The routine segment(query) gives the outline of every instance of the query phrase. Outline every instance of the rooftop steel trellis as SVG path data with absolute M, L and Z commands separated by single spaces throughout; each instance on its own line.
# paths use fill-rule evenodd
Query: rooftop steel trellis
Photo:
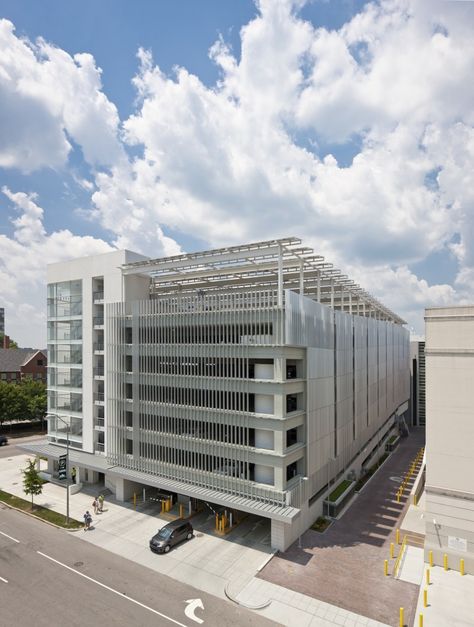
M 266 290 L 274 289 L 278 291 L 279 304 L 283 305 L 283 291 L 288 288 L 334 308 L 360 315 L 370 316 L 400 324 L 405 324 L 404 320 L 389 309 L 321 256 L 315 255 L 313 249 L 303 245 L 299 238 L 289 237 L 260 242 L 125 264 L 121 267 L 123 275 L 144 274 L 151 276 L 151 295 L 156 298 L 188 293 Z

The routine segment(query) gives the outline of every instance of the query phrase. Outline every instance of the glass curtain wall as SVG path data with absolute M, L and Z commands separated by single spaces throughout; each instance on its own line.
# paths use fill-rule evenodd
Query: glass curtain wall
M 69 434 L 71 446 L 82 448 L 82 280 L 48 284 L 48 413 L 53 417 L 49 420 L 48 435 L 52 441 L 65 441 L 67 436 L 67 425 L 69 425 Z

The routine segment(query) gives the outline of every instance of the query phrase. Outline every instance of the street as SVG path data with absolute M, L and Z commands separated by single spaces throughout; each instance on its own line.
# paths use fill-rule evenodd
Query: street
M 21 454 L 23 452 L 16 448 L 16 444 L 20 444 L 44 439 L 45 435 L 31 435 L 33 434 L 12 437 L 8 432 L 3 434 L 8 437 L 8 444 L 0 446 L 0 458 L 11 457 Z
M 213 625 L 269 625 L 274 624 L 245 609 L 207 594 L 106 551 L 77 540 L 77 534 L 88 533 L 82 531 L 71 533 L 58 529 L 0 505 L 0 602 L 1 625 L 23 627 L 58 624 L 81 627 L 99 622 L 102 627 L 176 625 L 189 627 L 196 624 Z M 184 612 L 188 606 L 188 616 Z

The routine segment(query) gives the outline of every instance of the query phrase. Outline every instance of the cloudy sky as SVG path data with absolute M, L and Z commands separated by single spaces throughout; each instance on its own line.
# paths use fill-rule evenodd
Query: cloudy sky
M 0 11 L 0 305 L 6 308 L 7 332 L 22 345 L 45 346 L 45 264 L 123 246 L 153 257 L 288 235 L 299 236 L 407 320 L 414 334 L 423 334 L 423 308 L 474 301 L 474 37 L 474 2 L 450 0 L 311 0 L 240 0 L 236 2 L 181 0 L 109 0 L 62 3 L 55 0 L 2 0 Z

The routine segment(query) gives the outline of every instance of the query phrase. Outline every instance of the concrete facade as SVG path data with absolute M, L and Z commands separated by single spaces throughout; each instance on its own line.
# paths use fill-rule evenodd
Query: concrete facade
M 448 555 L 449 569 L 460 570 L 460 560 L 464 559 L 466 572 L 474 573 L 474 421 L 473 417 L 474 397 L 474 306 L 461 306 L 427 309 L 425 314 L 426 328 L 426 416 L 426 528 L 425 559 L 433 551 L 435 564 L 442 565 L 444 553 Z
M 411 388 L 410 399 L 410 417 L 412 426 L 425 426 L 426 418 L 426 386 L 425 363 L 425 341 L 410 341 L 410 384 Z
M 377 460 L 399 417 L 407 412 L 409 392 L 409 339 L 400 319 L 354 285 L 338 284 L 332 269 L 327 280 L 306 249 L 296 248 L 298 240 L 289 239 L 155 260 L 122 251 L 50 266 L 48 274 L 50 367 L 49 394 L 49 441 L 63 446 L 68 422 L 72 446 L 91 456 L 103 456 L 105 484 L 125 500 L 142 484 L 176 495 L 176 499 L 195 499 L 272 518 L 272 547 L 285 550 L 322 512 L 324 497 L 348 476 L 355 478 Z M 97 463 L 83 455 L 84 465 L 96 471 Z M 235 289 L 236 268 L 242 288 Z

